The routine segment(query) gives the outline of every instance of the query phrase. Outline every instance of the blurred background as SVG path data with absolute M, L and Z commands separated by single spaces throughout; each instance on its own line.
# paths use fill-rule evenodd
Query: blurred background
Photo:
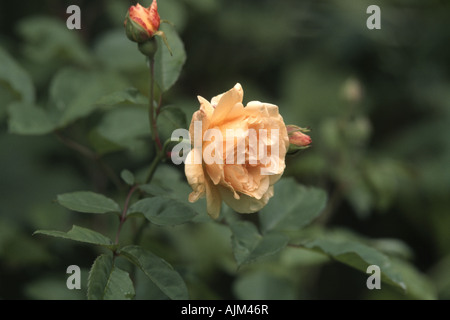
M 312 147 L 288 159 L 286 176 L 293 176 L 301 183 L 325 189 L 329 196 L 328 205 L 315 225 L 368 238 L 382 250 L 403 257 L 413 265 L 420 298 L 450 299 L 450 20 L 450 2 L 437 0 L 352 1 L 275 0 L 158 0 L 160 18 L 172 21 L 183 40 L 187 57 L 180 79 L 164 97 L 165 103 L 181 107 L 187 113 L 185 124 L 198 107 L 196 95 L 209 99 L 241 82 L 244 89 L 244 103 L 255 100 L 277 104 L 286 123 L 311 128 Z M 83 281 L 87 281 L 87 273 L 99 250 L 87 246 L 31 235 L 37 229 L 68 230 L 73 223 L 89 225 L 110 234 L 118 225 L 106 219 L 72 213 L 54 203 L 57 194 L 78 190 L 93 190 L 112 194 L 113 187 L 99 170 L 99 165 L 83 158 L 62 144 L 55 135 L 19 135 L 9 133 L 7 105 L 18 99 L 17 92 L 5 80 L 10 69 L 19 67 L 32 79 L 36 101 L 44 108 L 55 94 L 53 80 L 62 69 L 100 70 L 146 93 L 148 74 L 143 57 L 125 37 L 123 22 L 130 1 L 46 1 L 0 2 L 0 47 L 14 60 L 14 64 L 0 66 L 0 299 L 84 299 L 86 290 L 68 291 L 65 285 L 67 265 L 76 264 L 83 269 Z M 385 285 L 382 290 L 366 290 L 367 275 L 335 262 L 326 261 L 316 256 L 298 256 L 289 247 L 274 258 L 236 270 L 231 251 L 229 230 L 215 222 L 171 230 L 155 230 L 142 238 L 153 243 L 153 249 L 175 265 L 179 263 L 193 299 L 411 299 Z M 123 121 L 124 136 L 118 138 L 125 148 L 104 153 L 104 159 L 116 173 L 123 169 L 138 170 L 148 163 L 152 153 L 126 133 L 137 129 L 132 122 Z M 109 130 L 99 111 L 87 119 L 80 119 L 65 131 L 80 142 L 93 145 L 93 129 L 100 125 L 103 133 Z M 68 30 L 66 7 L 76 3 L 81 9 L 81 30 Z M 381 9 L 381 30 L 368 30 L 366 7 L 376 3 Z M 152 298 L 152 291 L 144 284 L 137 288 L 137 298 Z M 167 165 L 164 175 L 182 174 L 182 168 Z M 68 91 L 76 97 L 78 88 L 74 87 Z

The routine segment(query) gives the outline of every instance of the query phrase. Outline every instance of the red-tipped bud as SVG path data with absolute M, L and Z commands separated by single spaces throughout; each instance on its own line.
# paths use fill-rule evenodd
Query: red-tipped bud
M 309 147 L 312 141 L 310 136 L 304 133 L 309 131 L 308 129 L 297 127 L 299 126 L 291 125 L 287 125 L 286 128 L 288 133 L 290 145 L 289 148 L 288 153 L 293 153 L 299 150 L 304 149 Z
M 154 0 L 149 8 L 145 8 L 139 4 L 135 6 L 131 6 L 128 11 L 124 24 L 126 30 L 126 34 L 129 39 L 134 42 L 141 43 L 146 41 L 153 37 L 159 29 L 160 23 L 160 17 L 157 10 L 157 4 L 156 0 Z

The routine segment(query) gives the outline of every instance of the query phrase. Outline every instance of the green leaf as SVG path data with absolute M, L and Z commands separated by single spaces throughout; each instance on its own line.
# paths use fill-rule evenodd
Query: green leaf
M 280 233 L 269 233 L 262 236 L 258 231 L 254 224 L 246 221 L 236 221 L 229 225 L 233 233 L 232 238 L 233 253 L 239 267 L 245 263 L 249 263 L 255 260 L 275 254 L 286 246 L 288 242 L 288 237 Z
M 297 230 L 307 225 L 322 212 L 326 204 L 327 196 L 323 190 L 315 188 L 310 188 L 297 184 L 293 178 L 284 178 L 275 184 L 274 189 L 274 196 L 265 207 L 261 210 L 259 215 L 261 226 L 263 233 L 273 230 L 285 231 L 288 230 Z
M 42 301 L 55 300 L 59 301 L 66 300 L 77 300 L 79 301 L 85 299 L 85 293 L 82 286 L 81 290 L 68 290 L 66 283 L 66 279 L 64 279 L 65 274 L 62 272 L 63 277 L 59 274 L 56 275 L 46 276 L 30 279 L 31 281 L 26 283 L 23 291 L 26 296 L 26 299 L 31 300 L 38 300 Z M 83 280 L 83 268 L 80 273 L 82 273 L 81 277 Z
M 247 273 L 238 278 L 236 282 L 233 285 L 233 289 L 238 299 L 243 300 L 291 300 L 296 299 L 296 289 L 293 282 L 275 275 L 273 273 L 265 271 L 256 271 Z
M 98 134 L 105 139 L 116 145 L 133 150 L 138 150 L 148 148 L 148 147 L 145 141 L 150 133 L 150 130 L 148 116 L 148 109 L 136 106 L 122 106 L 114 109 L 106 113 L 102 119 L 96 130 Z
M 132 299 L 135 295 L 134 287 L 128 273 L 114 266 L 113 257 L 111 253 L 99 255 L 95 261 L 89 273 L 87 296 L 89 300 L 115 300 Z
M 14 102 L 9 105 L 8 110 L 9 118 L 8 125 L 10 133 L 28 135 L 41 135 L 49 133 L 55 129 L 55 125 L 45 110 L 34 105 L 34 104 L 23 102 Z
M 155 255 L 149 251 L 144 249 L 139 246 L 127 246 L 120 250 L 120 254 L 129 260 L 143 271 L 151 281 L 157 285 L 160 290 L 171 299 L 176 300 L 183 300 L 188 299 L 188 291 L 185 283 L 177 271 L 175 271 L 171 265 L 161 258 Z
M 430 279 L 424 274 L 420 272 L 410 264 L 400 259 L 396 258 L 390 258 L 393 264 L 393 268 L 400 274 L 406 286 L 406 295 L 414 299 L 425 300 L 432 300 L 437 298 L 436 289 Z
M 168 105 L 170 106 L 164 106 L 161 110 L 160 114 L 158 115 L 157 122 L 160 136 L 163 142 L 171 138 L 172 132 L 177 129 L 183 128 L 187 128 L 187 124 L 186 115 L 180 108 L 174 106 Z
M 148 104 L 148 98 L 142 94 L 135 88 L 127 88 L 127 89 L 111 93 L 104 96 L 100 98 L 97 102 L 97 104 L 102 105 L 106 105 L 110 106 L 122 103 L 143 104 L 145 105 Z
M 87 65 L 91 64 L 92 60 L 88 51 L 79 37 L 80 33 L 68 29 L 64 21 L 60 19 L 41 16 L 33 16 L 20 20 L 17 26 L 18 33 L 24 38 L 24 46 L 23 50 L 25 55 L 31 60 L 42 64 L 49 63 L 66 62 L 70 61 L 83 65 Z
M 145 58 L 137 49 L 136 44 L 128 40 L 125 34 L 123 27 L 104 33 L 95 44 L 94 51 L 100 63 L 110 68 L 126 71 L 131 71 L 135 72 L 140 69 L 145 69 Z
M 163 196 L 168 194 L 172 191 L 165 188 L 161 187 L 157 185 L 151 184 L 143 184 L 145 185 L 140 185 L 139 188 L 142 191 L 150 195 L 155 196 Z
M 368 265 L 377 265 L 381 271 L 381 280 L 384 282 L 399 288 L 406 290 L 406 286 L 400 274 L 393 266 L 390 258 L 377 250 L 362 243 L 350 240 L 347 240 L 328 238 L 323 237 L 303 244 L 304 247 L 323 253 L 340 262 L 366 273 Z
M 100 214 L 104 213 L 115 212 L 120 213 L 121 210 L 118 204 L 113 200 L 101 194 L 96 193 L 88 191 L 79 191 L 77 192 L 68 193 L 62 194 L 57 196 L 57 202 L 64 207 L 74 211 L 88 213 L 95 213 Z
M 14 96 L 22 101 L 30 104 L 34 102 L 35 98 L 34 86 L 30 77 L 27 73 L 7 52 L 0 48 L 0 86 L 5 86 L 11 91 Z
M 100 155 L 102 155 L 113 152 L 119 151 L 123 149 L 125 149 L 125 147 L 113 142 L 109 140 L 99 133 L 97 129 L 92 129 L 89 133 L 88 137 L 90 145 L 94 148 L 96 153 Z
M 63 127 L 72 122 L 80 118 L 87 116 L 99 107 L 99 102 L 103 97 L 123 88 L 126 84 L 117 76 L 111 73 L 89 72 L 73 68 L 64 68 L 57 73 L 50 84 L 50 100 L 54 108 L 59 127 Z
M 156 196 L 149 198 L 143 199 L 133 204 L 128 210 L 127 215 L 130 215 L 136 213 L 142 213 L 148 220 L 154 224 L 171 226 L 185 223 L 193 219 L 198 214 L 191 207 L 176 199 L 164 196 Z
M 134 185 L 135 181 L 135 178 L 133 174 L 129 170 L 125 169 L 123 169 L 120 175 L 123 180 L 129 185 L 131 186 Z
M 33 235 L 36 234 L 41 234 L 61 238 L 82 242 L 87 243 L 98 245 L 106 247 L 114 250 L 115 246 L 109 238 L 95 231 L 85 228 L 74 225 L 71 230 L 67 232 L 46 230 L 41 230 L 35 231 Z
M 183 43 L 176 31 L 173 27 L 167 24 L 163 24 L 160 29 L 165 33 L 167 40 L 172 51 L 173 55 L 170 54 L 163 41 L 160 37 L 156 37 L 158 44 L 158 49 L 155 55 L 155 79 L 162 92 L 167 91 L 178 79 L 186 59 L 186 55 Z
M 168 190 L 165 194 L 184 203 L 199 214 L 194 218 L 194 222 L 211 222 L 211 219 L 206 210 L 206 198 L 200 199 L 194 203 L 189 203 L 188 196 L 192 189 L 187 183 L 185 175 L 174 166 L 164 165 L 160 165 L 156 171 L 152 181 L 152 185 L 159 186 L 164 189 Z

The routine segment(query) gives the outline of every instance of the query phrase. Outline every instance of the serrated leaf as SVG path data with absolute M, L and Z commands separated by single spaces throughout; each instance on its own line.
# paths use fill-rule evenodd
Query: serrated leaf
M 183 300 L 188 299 L 188 293 L 186 285 L 184 281 L 181 277 L 178 272 L 174 270 L 172 266 L 163 259 L 146 250 L 139 246 L 127 246 L 120 250 L 120 254 L 129 260 L 143 271 L 152 282 L 166 295 L 171 299 L 176 300 Z
M 120 175 L 123 180 L 129 185 L 133 186 L 135 182 L 135 178 L 133 174 L 129 170 L 125 169 L 123 169 Z
M 368 265 L 377 265 L 381 271 L 381 280 L 384 282 L 400 288 L 406 290 L 405 284 L 400 274 L 392 265 L 390 258 L 379 251 L 362 243 L 349 240 L 340 240 L 334 239 L 321 238 L 304 243 L 303 246 L 323 253 L 340 262 L 366 273 Z
M 133 284 L 127 272 L 118 268 L 114 264 L 113 257 L 111 253 L 99 255 L 95 261 L 89 273 L 87 296 L 89 300 L 116 300 L 131 299 L 135 296 L 135 292 Z
M 133 204 L 128 210 L 127 215 L 130 215 L 136 213 L 141 213 L 151 222 L 158 225 L 172 226 L 188 222 L 194 218 L 197 214 L 196 211 L 181 201 L 169 197 L 161 196 L 157 196 L 149 198 L 143 199 Z
M 260 234 L 254 224 L 246 221 L 236 221 L 229 225 L 233 234 L 232 239 L 233 252 L 238 266 L 251 262 L 255 260 L 275 254 L 286 246 L 288 242 L 288 237 L 280 233 L 270 233 L 263 235 Z
M 74 211 L 86 213 L 95 213 L 100 214 L 113 212 L 118 213 L 122 212 L 119 205 L 113 200 L 101 194 L 96 193 L 88 191 L 80 191 L 76 192 L 62 194 L 57 196 L 57 202 L 64 207 Z
M 33 104 L 24 102 L 14 102 L 9 105 L 8 110 L 9 118 L 8 123 L 9 131 L 10 133 L 27 135 L 43 135 L 52 132 L 56 127 L 55 123 L 51 119 L 45 110 Z
M 98 245 L 106 247 L 114 250 L 115 246 L 109 238 L 97 232 L 90 229 L 85 228 L 74 225 L 71 230 L 67 232 L 47 230 L 41 230 L 35 231 L 33 235 L 36 234 L 41 234 L 61 238 L 82 242 L 92 244 Z
M 322 212 L 326 204 L 327 196 L 323 190 L 315 188 L 310 188 L 297 184 L 293 178 L 284 178 L 275 184 L 274 189 L 274 195 L 266 206 L 261 210 L 259 215 L 261 226 L 263 233 L 273 230 L 278 230 L 282 231 L 291 230 L 297 230 L 307 225 Z
M 156 37 L 158 44 L 158 49 L 155 55 L 155 79 L 162 92 L 167 91 L 178 79 L 186 59 L 186 55 L 183 42 L 174 28 L 167 24 L 163 24 L 160 28 L 165 34 L 173 54 L 172 56 L 166 47 L 161 37 Z

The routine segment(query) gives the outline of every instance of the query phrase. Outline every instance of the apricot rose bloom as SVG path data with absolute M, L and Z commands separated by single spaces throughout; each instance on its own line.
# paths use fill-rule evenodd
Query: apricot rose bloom
M 206 196 L 208 214 L 215 219 L 219 217 L 222 201 L 239 213 L 252 213 L 261 210 L 268 202 L 274 193 L 274 185 L 281 177 L 285 168 L 285 156 L 289 146 L 289 140 L 286 127 L 276 105 L 254 101 L 250 102 L 244 107 L 242 103 L 243 99 L 243 90 L 239 82 L 230 90 L 213 98 L 210 102 L 199 96 L 200 108 L 193 115 L 190 127 L 190 134 L 191 144 L 194 144 L 195 129 L 194 122 L 201 123 L 201 130 L 202 141 L 201 148 L 192 148 L 186 158 L 185 165 L 185 172 L 188 182 L 193 190 L 189 196 L 189 202 L 195 202 L 200 198 Z M 222 163 L 205 161 L 205 151 L 214 140 L 205 139 L 205 133 L 209 129 L 218 129 L 224 138 L 221 159 L 228 159 Z M 268 161 L 263 161 L 260 151 L 262 147 L 266 149 Z M 237 134 L 230 139 L 226 131 L 231 129 Z M 251 139 L 249 132 L 256 132 L 256 141 Z M 244 161 L 228 161 L 231 153 L 232 160 L 241 157 Z M 201 157 L 201 163 L 194 161 L 194 157 Z M 245 148 L 239 148 L 239 141 L 243 142 Z M 272 133 L 276 133 L 276 141 L 273 141 Z M 267 135 L 260 135 L 266 129 Z

